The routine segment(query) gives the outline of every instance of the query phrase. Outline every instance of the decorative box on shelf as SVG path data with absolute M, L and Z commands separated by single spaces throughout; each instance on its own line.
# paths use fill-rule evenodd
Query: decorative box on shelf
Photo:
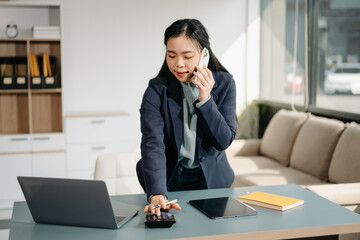
M 0 57 L 0 89 L 24 89 L 28 88 L 27 79 L 27 68 L 26 64 L 27 62 L 27 58 L 22 56 L 18 57 Z
M 4 76 L 2 77 L 1 78 L 0 85 L 0 89 L 28 89 L 27 76 Z
M 44 77 L 44 81 L 43 84 L 44 88 L 56 88 L 57 84 L 56 83 L 56 77 L 54 76 L 46 76 L 48 77 Z
M 36 77 L 31 77 L 31 89 L 42 89 L 43 87 L 43 77 L 41 76 L 34 76 Z
M 14 81 L 14 77 L 12 76 L 3 76 L 5 77 L 1 77 L 0 85 L 0 89 L 14 89 L 15 87 Z
M 34 89 L 52 88 L 56 88 L 57 87 L 56 80 L 56 76 L 51 76 L 43 77 L 45 76 L 41 76 L 37 77 L 31 77 L 31 88 Z
M 16 76 L 13 78 L 15 78 L 14 83 L 15 85 L 15 89 L 27 89 L 28 87 L 28 85 L 27 76 Z

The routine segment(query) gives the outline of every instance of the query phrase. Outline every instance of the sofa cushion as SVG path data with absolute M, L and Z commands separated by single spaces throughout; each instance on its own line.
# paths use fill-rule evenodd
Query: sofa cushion
M 263 156 L 237 156 L 235 157 L 229 158 L 228 161 L 233 170 L 235 175 L 244 174 L 244 173 L 253 172 L 262 169 L 273 169 L 282 168 L 283 166 L 279 163 L 267 157 Z
M 329 168 L 331 158 L 339 138 L 344 129 L 345 125 L 343 122 L 333 119 L 324 118 L 322 117 L 310 116 L 301 128 L 294 145 L 290 160 L 290 166 L 317 177 L 322 180 L 327 181 Z
M 347 127 L 341 136 L 336 146 L 331 162 L 329 170 L 329 181 L 336 183 L 343 183 L 360 182 L 360 145 L 359 147 L 360 139 L 360 125 L 354 125 Z
M 290 156 L 295 139 L 301 127 L 307 118 L 308 114 L 301 112 L 290 111 L 284 110 L 280 110 L 274 115 L 266 129 L 260 145 L 260 153 L 273 159 L 285 166 L 287 166 L 289 163 Z
M 315 185 L 326 184 L 319 179 L 313 176 L 295 169 L 289 167 L 285 167 L 281 166 L 281 168 L 265 169 L 260 169 L 256 171 L 237 175 L 235 175 L 235 179 L 232 187 L 249 186 L 275 185 L 287 184 L 310 185 Z
M 306 186 L 307 189 L 319 195 L 328 199 L 329 200 L 341 205 L 360 205 L 360 183 L 346 183 L 342 184 L 332 184 L 318 185 L 314 185 Z
M 226 155 L 228 159 L 229 159 L 236 156 L 254 156 L 259 155 L 259 151 L 261 140 L 262 139 L 235 139 L 231 144 L 226 150 Z

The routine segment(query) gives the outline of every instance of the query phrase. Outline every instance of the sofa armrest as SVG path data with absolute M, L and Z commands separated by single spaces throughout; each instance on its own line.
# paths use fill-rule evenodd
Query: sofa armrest
M 341 184 L 334 184 L 316 185 L 312 185 L 305 187 L 309 190 L 323 197 L 340 205 L 359 205 L 360 203 L 360 183 L 343 183 Z
M 245 139 L 247 140 L 241 139 L 237 139 L 232 142 L 232 143 L 226 150 L 226 154 L 228 158 L 230 158 L 236 156 L 255 156 L 259 154 L 261 139 Z

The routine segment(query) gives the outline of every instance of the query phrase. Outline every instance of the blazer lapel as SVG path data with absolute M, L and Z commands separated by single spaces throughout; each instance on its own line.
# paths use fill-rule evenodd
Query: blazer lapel
M 172 127 L 174 135 L 175 142 L 177 147 L 177 152 L 181 151 L 180 150 L 180 147 L 183 140 L 183 111 L 182 90 L 181 85 L 179 81 L 174 77 L 170 77 L 168 89 L 168 97 L 169 95 L 168 101 L 169 111 L 171 119 L 173 125 Z
M 201 159 L 203 155 L 202 148 L 200 148 L 201 140 L 202 142 L 204 133 L 202 132 L 202 128 L 199 124 L 199 120 L 197 124 L 196 142 L 196 147 L 198 155 L 198 159 L 200 160 Z M 215 92 L 215 90 L 218 86 L 217 79 L 215 75 L 213 74 L 214 79 L 215 81 L 214 85 L 210 94 L 212 98 L 212 102 L 213 101 L 216 103 L 218 96 Z
M 212 97 L 214 102 L 216 102 L 216 101 L 218 97 L 214 90 L 218 87 L 217 79 L 216 76 L 213 75 L 215 81 L 214 85 L 210 94 L 211 94 L 211 98 Z

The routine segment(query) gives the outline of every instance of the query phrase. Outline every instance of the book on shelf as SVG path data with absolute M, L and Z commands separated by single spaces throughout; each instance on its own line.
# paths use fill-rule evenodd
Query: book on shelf
M 33 34 L 33 38 L 38 39 L 60 39 L 61 35 L 60 37 L 60 34 Z
M 38 30 L 43 31 L 60 31 L 60 26 L 33 26 L 33 30 L 36 31 Z
M 30 72 L 32 77 L 39 77 L 40 75 L 40 71 L 37 59 L 38 58 L 34 55 L 36 54 L 30 53 Z
M 13 64 L 3 63 L 4 64 L 0 64 L 0 76 L 13 76 L 14 74 L 13 68 Z
M 49 56 L 45 51 L 43 54 L 43 61 L 42 59 L 43 67 L 43 73 L 44 77 L 52 76 L 52 72 L 50 64 Z
M 19 64 L 15 64 L 14 69 L 15 67 L 15 76 L 26 76 L 27 74 L 27 68 L 26 63 L 17 63 Z
M 240 196 L 237 198 L 242 202 L 258 206 L 276 210 L 280 211 L 284 211 L 301 205 L 304 204 L 304 200 L 288 197 L 280 195 L 258 191 L 246 195 Z

